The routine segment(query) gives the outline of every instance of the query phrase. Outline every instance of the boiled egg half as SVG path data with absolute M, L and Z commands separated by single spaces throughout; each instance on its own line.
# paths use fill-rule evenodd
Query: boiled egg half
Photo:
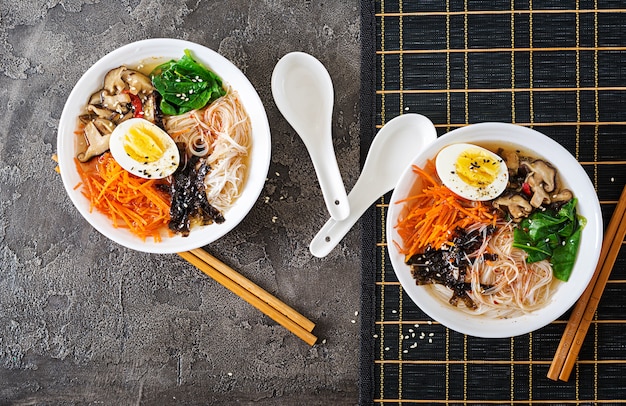
M 480 146 L 464 143 L 450 145 L 442 149 L 436 157 L 436 167 L 437 173 L 443 184 L 457 195 L 470 200 L 485 201 L 494 199 L 504 191 L 508 182 L 508 170 L 503 159 L 494 153 Z
M 115 160 L 127 171 L 137 176 L 148 179 L 157 179 L 166 177 L 174 173 L 179 166 L 180 158 L 179 151 L 173 139 L 164 131 L 156 125 L 142 118 L 133 118 L 120 123 L 112 132 L 109 144 L 110 151 Z

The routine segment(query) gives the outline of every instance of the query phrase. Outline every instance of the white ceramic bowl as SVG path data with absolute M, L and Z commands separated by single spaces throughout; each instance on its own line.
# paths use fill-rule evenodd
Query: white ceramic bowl
M 84 73 L 68 97 L 60 119 L 57 141 L 57 150 L 61 174 L 65 188 L 74 205 L 87 221 L 102 234 L 123 246 L 140 251 L 155 253 L 176 253 L 204 246 L 223 236 L 240 223 L 256 202 L 264 185 L 270 163 L 271 147 L 271 136 L 265 109 L 255 89 L 242 72 L 228 60 L 209 48 L 187 41 L 172 39 L 148 39 L 129 44 L 115 50 L 103 57 Z M 133 65 L 156 58 L 160 60 L 178 59 L 182 57 L 185 49 L 190 49 L 196 60 L 215 72 L 239 94 L 241 101 L 251 120 L 252 126 L 252 148 L 250 157 L 248 175 L 242 194 L 237 200 L 232 208 L 225 213 L 226 222 L 200 227 L 193 227 L 188 237 L 177 236 L 171 237 L 164 235 L 162 242 L 155 242 L 150 239 L 144 241 L 122 228 L 114 228 L 108 218 L 95 210 L 90 213 L 88 201 L 75 186 L 81 181 L 74 164 L 77 119 L 92 93 L 101 88 L 104 75 L 111 69 L 123 65 Z
M 455 331 L 472 336 L 490 338 L 512 337 L 536 330 L 552 322 L 568 310 L 577 300 L 588 284 L 595 270 L 601 249 L 603 230 L 601 210 L 595 189 L 581 166 L 569 152 L 552 139 L 532 129 L 511 124 L 499 123 L 481 123 L 467 126 L 450 132 L 440 137 L 417 155 L 411 165 L 423 166 L 429 158 L 434 158 L 439 150 L 448 145 L 461 142 L 474 143 L 505 143 L 509 145 L 517 146 L 531 154 L 545 159 L 556 167 L 562 180 L 578 199 L 577 212 L 588 220 L 582 232 L 578 256 L 569 281 L 560 284 L 548 304 L 539 310 L 518 317 L 505 319 L 492 319 L 481 316 L 469 315 L 434 297 L 425 286 L 417 286 L 411 274 L 409 266 L 404 263 L 404 255 L 400 254 L 392 241 L 402 242 L 394 226 L 404 206 L 395 202 L 406 197 L 414 187 L 416 176 L 409 165 L 402 175 L 393 193 L 389 204 L 387 224 L 388 248 L 391 261 L 398 279 L 406 292 L 416 305 L 430 317 Z

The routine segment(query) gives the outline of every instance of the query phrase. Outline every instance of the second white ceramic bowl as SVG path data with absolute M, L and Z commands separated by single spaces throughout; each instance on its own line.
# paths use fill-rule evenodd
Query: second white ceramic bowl
M 599 201 L 593 185 L 583 168 L 567 150 L 550 138 L 532 129 L 516 125 L 503 123 L 480 123 L 457 129 L 442 136 L 418 154 L 399 180 L 390 200 L 386 226 L 389 255 L 395 272 L 403 288 L 416 305 L 430 317 L 451 329 L 467 335 L 489 338 L 510 337 L 527 333 L 545 326 L 558 318 L 574 304 L 587 286 L 595 270 L 601 248 L 603 231 L 602 218 Z M 393 241 L 401 242 L 395 227 L 403 207 L 398 201 L 408 196 L 415 187 L 416 177 L 411 168 L 413 164 L 423 167 L 428 159 L 433 159 L 443 147 L 459 142 L 485 144 L 503 143 L 504 145 L 515 146 L 535 156 L 543 158 L 554 165 L 559 172 L 561 179 L 578 199 L 578 214 L 586 217 L 587 223 L 583 230 L 577 259 L 569 281 L 560 284 L 548 304 L 539 310 L 518 317 L 493 319 L 482 316 L 470 315 L 434 297 L 426 286 L 417 286 L 411 274 L 410 267 L 404 263 L 404 255 L 398 252 Z

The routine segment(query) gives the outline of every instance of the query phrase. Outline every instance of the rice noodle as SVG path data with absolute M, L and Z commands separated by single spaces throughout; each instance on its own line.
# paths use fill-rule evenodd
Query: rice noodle
M 247 171 L 247 163 L 251 142 L 251 123 L 249 117 L 240 102 L 237 93 L 229 89 L 226 95 L 218 99 L 203 109 L 191 111 L 178 116 L 170 116 L 165 119 L 165 126 L 166 130 L 176 142 L 184 144 L 189 154 L 206 157 L 207 162 L 211 169 L 205 179 L 208 200 L 214 207 L 223 212 L 227 211 L 240 195 Z
M 550 264 L 547 260 L 531 263 L 526 263 L 526 252 L 512 246 L 513 240 L 513 227 L 511 223 L 498 224 L 498 231 L 486 238 L 481 247 L 475 252 L 467 255 L 471 260 L 472 265 L 468 271 L 466 279 L 471 285 L 471 289 L 468 293 L 477 306 L 477 309 L 470 309 L 461 303 L 457 304 L 458 309 L 471 314 L 480 314 L 494 318 L 502 318 L 515 317 L 543 307 L 548 301 L 559 282 L 552 275 L 552 269 Z M 436 297 L 447 303 L 450 299 L 451 291 L 442 284 L 429 285 Z M 487 252 L 498 255 L 496 260 L 484 260 L 482 255 Z

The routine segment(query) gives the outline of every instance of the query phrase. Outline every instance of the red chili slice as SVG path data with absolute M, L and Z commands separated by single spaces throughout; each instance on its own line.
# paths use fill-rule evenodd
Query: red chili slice
M 131 93 L 129 93 L 134 114 L 134 118 L 143 118 L 144 116 L 143 108 L 142 103 L 139 97 L 138 96 Z

